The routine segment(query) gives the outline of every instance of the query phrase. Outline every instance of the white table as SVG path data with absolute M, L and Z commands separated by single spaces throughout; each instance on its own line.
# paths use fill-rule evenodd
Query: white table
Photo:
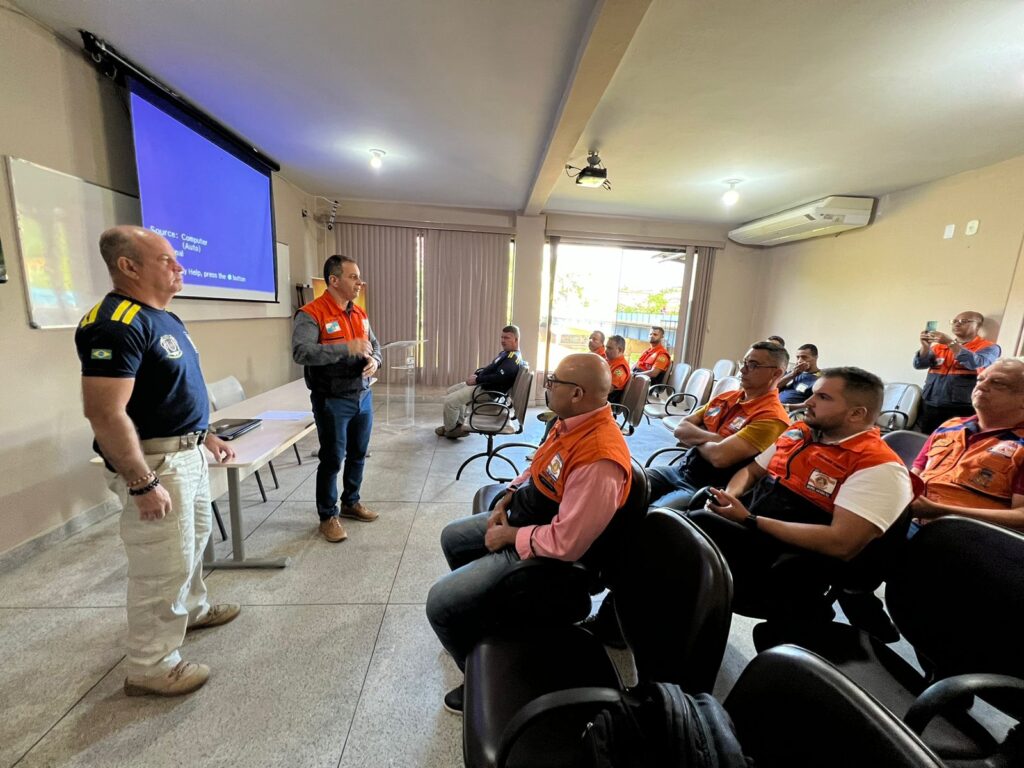
M 278 420 L 264 419 L 259 427 L 229 442 L 237 454 L 233 460 L 223 463 L 210 463 L 210 477 L 211 497 L 216 499 L 226 491 L 229 496 L 232 558 L 216 560 L 212 535 L 204 554 L 204 563 L 211 568 L 279 568 L 288 565 L 288 558 L 262 559 L 247 559 L 245 555 L 242 509 L 241 481 L 315 430 L 315 425 L 310 408 L 309 393 L 303 380 L 300 379 L 217 411 L 210 415 L 210 423 L 225 418 L 256 418 L 266 411 L 288 411 L 303 412 L 303 417 L 296 420 Z

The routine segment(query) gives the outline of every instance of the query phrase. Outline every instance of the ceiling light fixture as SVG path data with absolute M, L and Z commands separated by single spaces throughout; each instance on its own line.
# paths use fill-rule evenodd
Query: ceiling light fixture
M 726 179 L 724 183 L 729 185 L 730 188 L 722 195 L 722 202 L 728 207 L 733 206 L 739 199 L 739 194 L 735 188 L 742 181 L 742 179 Z
M 597 150 L 590 150 L 587 159 L 588 167 L 580 168 L 568 164 L 564 167 L 568 177 L 574 178 L 577 185 L 589 188 L 598 188 L 611 189 L 611 184 L 607 177 L 607 170 L 603 165 Z
M 386 154 L 385 150 L 377 149 L 371 149 L 370 152 L 371 155 L 370 166 L 375 169 L 381 169 L 383 162 L 383 158 Z

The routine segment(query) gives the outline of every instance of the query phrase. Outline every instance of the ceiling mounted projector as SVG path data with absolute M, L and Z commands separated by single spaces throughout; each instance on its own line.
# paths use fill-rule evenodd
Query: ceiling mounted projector
M 588 166 L 582 169 L 568 164 L 564 167 L 569 178 L 574 178 L 577 185 L 589 188 L 600 188 L 611 189 L 610 182 L 607 177 L 607 173 L 596 150 L 591 150 L 587 158 Z

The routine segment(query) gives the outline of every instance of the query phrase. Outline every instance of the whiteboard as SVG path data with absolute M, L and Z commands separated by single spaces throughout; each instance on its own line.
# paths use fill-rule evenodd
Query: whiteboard
M 111 281 L 98 249 L 99 234 L 115 224 L 142 224 L 138 198 L 18 158 L 8 157 L 8 168 L 16 214 L 18 239 L 30 324 L 33 328 L 75 327 L 85 313 L 110 290 Z M 170 308 L 184 320 L 208 320 L 283 317 L 291 317 L 291 301 L 266 303 L 189 299 L 177 299 Z M 289 284 L 290 265 L 288 246 L 277 243 L 278 299 Z

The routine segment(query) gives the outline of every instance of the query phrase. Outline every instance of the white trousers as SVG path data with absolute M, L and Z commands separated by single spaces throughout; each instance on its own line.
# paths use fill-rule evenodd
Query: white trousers
M 461 382 L 448 388 L 444 401 L 443 418 L 446 430 L 451 430 L 464 420 L 467 406 L 472 402 L 473 394 L 476 388 Z
M 145 459 L 171 497 L 172 509 L 162 520 L 140 520 L 138 510 L 121 477 L 112 475 L 109 485 L 122 502 L 120 529 L 128 560 L 127 616 L 128 622 L 128 642 L 127 673 L 132 676 L 165 674 L 182 660 L 179 653 L 188 624 L 204 615 L 210 609 L 203 577 L 202 555 L 211 532 L 211 504 L 206 456 L 201 446 L 192 449 L 165 454 L 146 455 Z

